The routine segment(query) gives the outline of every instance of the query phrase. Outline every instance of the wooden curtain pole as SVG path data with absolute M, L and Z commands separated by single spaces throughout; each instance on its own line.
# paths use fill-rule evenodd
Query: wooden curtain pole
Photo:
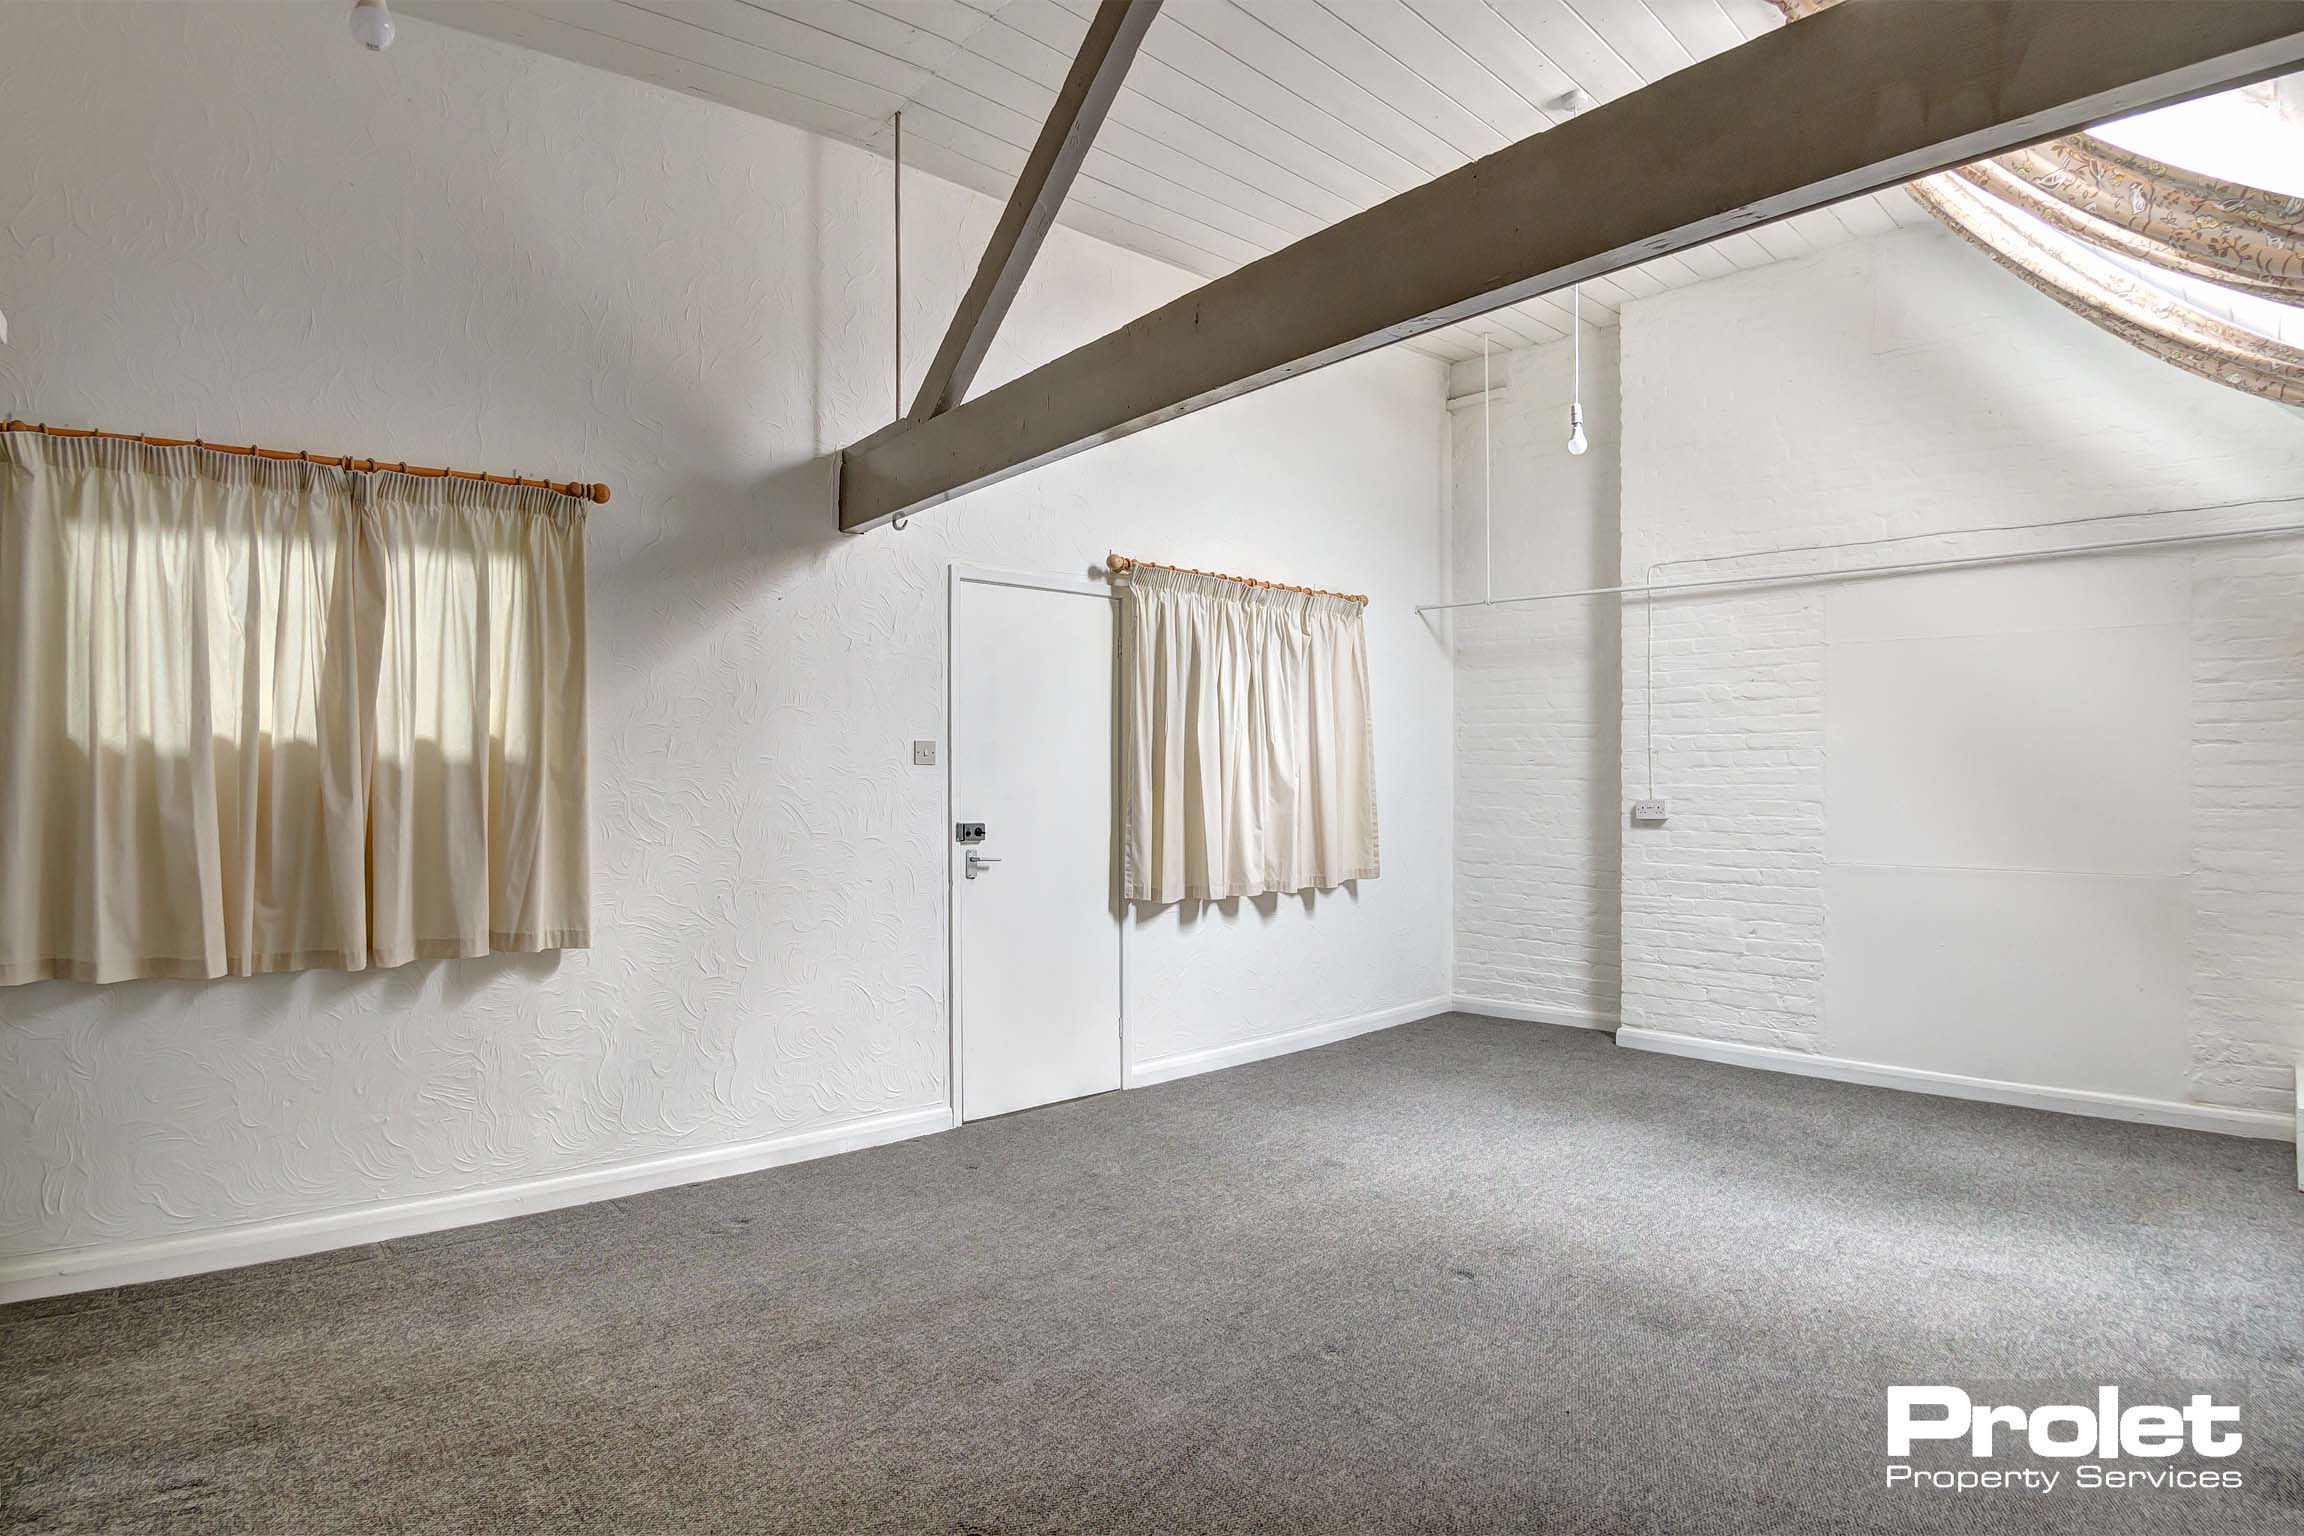
M 494 484 L 544 489 L 603 505 L 610 500 L 610 488 L 604 483 L 541 480 L 448 468 L 436 468 L 391 461 L 264 448 L 252 445 L 238 446 L 211 443 L 198 439 L 176 439 L 92 429 L 70 429 L 12 419 L 0 422 L 0 431 L 24 431 L 65 438 L 97 438 L 131 441 L 154 447 L 190 446 L 211 452 L 281 461 L 299 461 L 363 473 L 388 471 L 426 478 L 458 478 Z
M 1132 568 L 1148 567 L 1238 583 L 1261 588 L 1294 592 L 1309 595 L 1334 597 L 1362 605 L 1369 604 L 1367 595 L 1345 593 L 1269 581 L 1225 573 L 1173 566 L 1110 553 L 1106 562 L 1106 569 L 1115 576 L 1124 574 Z

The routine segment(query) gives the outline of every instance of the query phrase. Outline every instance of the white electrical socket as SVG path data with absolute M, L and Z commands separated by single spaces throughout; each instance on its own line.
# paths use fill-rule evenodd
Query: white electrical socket
M 1637 825 L 1660 825 L 1667 821 L 1668 815 L 1667 802 L 1659 799 L 1633 801 L 1631 808 L 1631 821 Z

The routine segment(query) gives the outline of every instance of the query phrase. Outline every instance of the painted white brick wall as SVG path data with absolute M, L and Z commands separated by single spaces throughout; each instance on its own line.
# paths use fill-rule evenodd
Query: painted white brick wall
M 1619 731 L 1617 599 L 1605 598 L 1461 612 L 1453 620 L 1456 661 L 1456 801 L 1455 992 L 1469 1003 L 1507 1004 L 1569 1021 L 1612 1020 L 1617 1011 L 1620 830 L 1616 786 Z M 1618 379 L 1614 330 L 1587 329 L 1584 362 L 1589 453 L 1574 457 L 1565 450 L 1572 360 L 1566 343 L 1494 356 L 1495 397 L 1454 411 L 1452 593 L 1459 599 L 1484 595 L 1488 546 L 1483 523 L 1486 432 L 1493 423 L 1495 596 L 1616 584 Z M 1451 372 L 1451 394 L 1465 396 L 1481 389 L 1481 364 L 1469 361 Z
M 2304 519 L 2304 503 L 2153 520 L 2128 513 L 2304 493 L 2304 415 L 2213 387 L 2158 364 L 2064 313 L 1940 231 L 1922 227 L 1632 303 L 1597 352 L 1614 385 L 1586 389 L 1596 461 L 1622 452 L 1619 473 L 1569 460 L 1559 446 L 1567 367 L 1562 347 L 1497 358 L 1510 389 L 1495 404 L 1498 593 L 1609 582 L 1790 572 Z M 1830 1056 L 1880 1048 L 1879 1020 L 1831 1017 L 1827 981 L 1850 968 L 1851 919 L 1834 945 L 1832 874 L 1856 872 L 1872 894 L 1900 889 L 1867 866 L 1832 863 L 1832 593 L 1861 589 L 1810 584 L 1624 604 L 1591 602 L 1477 612 L 1457 620 L 1456 992 L 1461 997 L 1604 1014 L 1653 1030 Z M 2190 766 L 2154 813 L 2181 828 L 2171 866 L 2030 869 L 2016 851 L 1983 871 L 1909 865 L 1910 881 L 2015 881 L 2150 882 L 2179 908 L 2166 1019 L 2152 1015 L 2154 1097 L 2282 1111 L 2304 1032 L 2304 540 L 2185 547 L 2170 556 L 2189 592 L 2189 628 L 2162 636 L 2189 651 Z M 1452 573 L 1457 598 L 1481 594 L 1481 419 L 1476 407 L 1454 418 Z M 2088 1089 L 2106 1039 L 2076 1006 L 2008 1022 L 2052 1037 L 2028 1042 L 2039 1086 Z M 1996 1075 L 1954 1024 L 1897 1064 Z M 1673 809 L 1663 829 L 1627 828 L 1626 804 L 1649 789 L 1650 618 L 1655 666 L 1653 788 Z M 1930 578 L 1911 597 L 1954 634 L 1960 578 Z M 2104 573 L 2057 561 L 2027 569 L 2107 599 Z M 1952 970 L 1975 957 L 1926 949 L 1917 914 L 1902 965 Z M 1976 631 L 2055 629 L 2063 614 L 1987 614 Z M 2048 999 L 2085 994 L 2045 963 L 2017 979 Z M 1962 529 L 2078 520 L 2079 528 L 1979 539 Z M 1869 540 L 1898 542 L 1827 556 L 1799 550 Z M 1478 388 L 1478 364 L 1456 365 L 1452 393 Z
M 1817 567 L 1819 556 L 1719 565 L 1700 557 L 1870 539 L 1907 539 L 1868 558 L 1898 560 L 2010 547 L 2010 541 L 1951 537 L 1958 529 L 2088 518 L 2304 491 L 2304 415 L 2191 380 L 2068 316 L 1939 231 L 1920 228 L 1639 302 L 1622 315 L 1624 447 L 1621 531 L 1628 580 L 1661 561 L 1656 580 Z M 1834 955 L 1826 900 L 1825 587 L 1807 586 L 1659 601 L 1654 616 L 1655 792 L 1673 802 L 1669 826 L 1626 832 L 1623 875 L 1623 1017 L 1627 1024 L 1721 1040 L 1837 1055 L 1822 982 Z M 2273 1109 L 2291 1105 L 2290 1064 L 2304 1036 L 2304 644 L 2304 545 L 2292 540 L 2193 550 L 2191 834 L 2191 981 L 2187 1080 L 2165 1085 L 2167 1098 Z M 1647 615 L 1627 604 L 1623 645 L 1624 795 L 1646 781 Z M 2127 520 L 2046 536 L 2061 541 L 2148 536 L 2204 523 Z M 2075 1081 L 2046 1086 L 2085 1086 L 2086 1036 L 2069 1041 Z M 2294 521 L 2304 505 L 2233 514 Z
M 2193 561 L 2192 944 L 2193 979 L 2190 1013 L 2194 1096 L 2202 1101 L 2281 1111 L 2294 1107 L 2293 1065 L 2304 1052 L 2304 697 L 2304 543 L 2289 541 L 2200 552 Z
M 1627 604 L 1624 798 L 1662 796 L 1673 809 L 1666 827 L 1633 827 L 1624 834 L 1622 1022 L 1637 1027 L 1682 1031 L 1699 1019 L 1709 1037 L 1785 1049 L 1818 1050 L 1823 957 L 1824 790 L 1822 594 L 1809 589 L 1727 598 L 1701 594 L 1658 603 L 1653 614 Z M 1689 579 L 1703 567 L 1674 567 L 1653 579 Z M 1654 688 L 1647 687 L 1652 643 Z

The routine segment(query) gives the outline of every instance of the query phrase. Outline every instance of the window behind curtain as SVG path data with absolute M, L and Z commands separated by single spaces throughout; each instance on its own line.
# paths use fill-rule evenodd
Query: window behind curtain
M 323 966 L 357 969 L 427 956 L 582 945 L 587 939 L 582 503 L 548 492 L 90 439 L 0 433 L 0 984 L 48 978 L 208 977 Z

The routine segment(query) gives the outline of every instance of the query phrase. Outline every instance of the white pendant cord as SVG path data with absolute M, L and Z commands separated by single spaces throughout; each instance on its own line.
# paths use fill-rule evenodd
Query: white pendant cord
M 1572 405 L 1580 410 L 1581 380 L 1581 337 L 1580 284 L 1572 285 Z
M 1571 430 L 1567 445 L 1570 455 L 1580 455 L 1586 451 L 1587 444 L 1581 405 L 1581 335 L 1580 284 L 1572 285 L 1572 383 Z
M 903 259 L 902 236 L 902 177 L 903 169 L 902 112 L 899 108 L 892 117 L 892 222 L 893 336 L 892 372 L 893 420 L 902 421 L 905 415 L 903 392 Z
M 903 385 L 903 303 L 902 188 L 903 166 L 902 110 L 898 109 L 892 117 L 892 202 L 893 342 L 892 373 L 893 421 L 902 421 L 905 416 Z M 900 513 L 891 519 L 891 526 L 897 533 L 908 530 L 908 517 Z

